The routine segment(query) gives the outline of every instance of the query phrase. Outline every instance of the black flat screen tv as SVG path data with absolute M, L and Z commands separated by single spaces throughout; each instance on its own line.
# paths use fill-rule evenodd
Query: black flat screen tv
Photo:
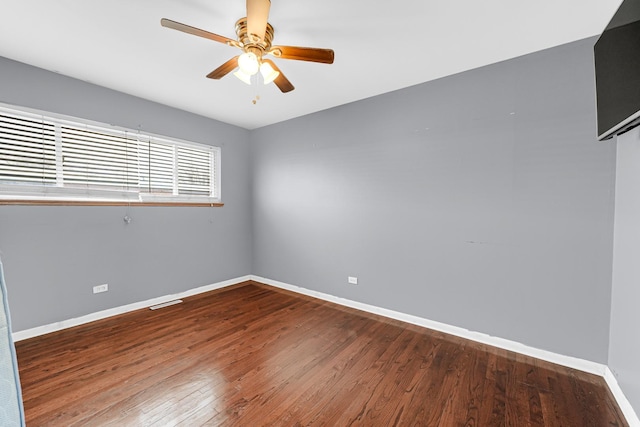
M 608 25 L 594 46 L 594 51 L 596 86 L 597 124 L 598 140 L 604 140 L 620 134 L 640 125 L 640 0 L 624 0 Z

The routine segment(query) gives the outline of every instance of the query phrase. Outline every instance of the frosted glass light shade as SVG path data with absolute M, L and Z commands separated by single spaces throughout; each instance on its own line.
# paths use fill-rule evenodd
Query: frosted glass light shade
M 263 77 L 265 86 L 266 85 L 272 82 L 279 76 L 280 72 L 273 69 L 273 68 L 269 63 L 263 62 L 260 67 L 260 71 Z
M 250 52 L 245 52 L 239 56 L 238 61 L 238 65 L 241 71 L 245 74 L 249 75 L 249 76 L 253 75 L 257 73 L 259 68 L 259 64 L 258 59 L 254 53 Z
M 251 85 L 251 75 L 248 74 L 244 72 L 243 71 L 242 69 L 238 69 L 235 73 L 234 71 L 234 76 L 235 76 L 246 84 Z

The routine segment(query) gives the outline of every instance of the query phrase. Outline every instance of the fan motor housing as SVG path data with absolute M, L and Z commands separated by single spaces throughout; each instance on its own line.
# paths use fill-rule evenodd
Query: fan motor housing
M 261 55 L 256 55 L 260 57 L 271 48 L 271 44 L 274 36 L 274 29 L 272 25 L 268 23 L 265 31 L 264 40 L 255 35 L 248 33 L 247 24 L 247 18 L 245 17 L 240 19 L 236 22 L 235 29 L 239 41 L 242 45 L 242 48 L 247 52 L 251 51 L 255 53 L 256 49 L 260 51 Z

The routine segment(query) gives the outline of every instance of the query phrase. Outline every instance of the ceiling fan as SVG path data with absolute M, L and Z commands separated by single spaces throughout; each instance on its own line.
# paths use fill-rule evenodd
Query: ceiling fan
M 232 39 L 194 27 L 164 18 L 160 21 L 162 26 L 205 38 L 241 49 L 243 53 L 232 58 L 210 73 L 206 77 L 214 79 L 220 79 L 232 71 L 238 68 L 234 75 L 247 84 L 251 84 L 251 77 L 260 71 L 266 85 L 272 81 L 284 93 L 292 91 L 294 87 L 272 60 L 264 57 L 269 54 L 276 58 L 332 64 L 334 60 L 334 51 L 330 49 L 290 46 L 273 46 L 274 28 L 267 22 L 271 3 L 270 0 L 246 0 L 247 16 L 238 20 L 235 26 L 237 40 Z

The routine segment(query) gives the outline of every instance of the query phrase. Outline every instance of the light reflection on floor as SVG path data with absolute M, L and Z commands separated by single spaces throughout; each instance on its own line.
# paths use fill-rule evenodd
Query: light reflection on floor
M 216 416 L 218 412 L 215 408 L 214 402 L 224 395 L 228 388 L 226 379 L 220 373 L 207 373 L 199 372 L 192 375 L 186 375 L 182 373 L 174 378 L 169 378 L 166 382 L 172 385 L 161 392 L 153 391 L 149 400 L 142 402 L 139 399 L 144 399 L 144 395 L 139 397 L 138 403 L 134 404 L 135 413 L 131 413 L 126 416 L 126 423 L 132 422 L 130 425 L 149 426 L 156 425 L 169 426 L 178 425 L 189 418 L 191 424 L 196 414 L 202 423 Z

